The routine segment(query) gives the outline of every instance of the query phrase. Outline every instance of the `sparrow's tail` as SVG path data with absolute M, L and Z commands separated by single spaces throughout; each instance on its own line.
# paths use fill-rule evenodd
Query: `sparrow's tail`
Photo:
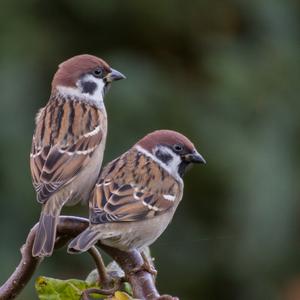
M 74 239 L 72 240 L 68 246 L 68 251 L 69 253 L 74 254 L 84 252 L 88 250 L 100 239 L 101 235 L 101 234 L 95 227 L 91 226 L 90 226 L 80 234 Z
M 34 242 L 32 251 L 32 255 L 35 257 L 51 256 L 53 251 L 56 235 L 56 229 L 60 212 L 61 210 L 61 205 L 57 205 L 53 199 L 49 199 L 43 206 Z

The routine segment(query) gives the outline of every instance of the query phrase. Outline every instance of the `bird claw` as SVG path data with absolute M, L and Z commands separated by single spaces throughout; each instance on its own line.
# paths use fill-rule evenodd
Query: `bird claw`
M 145 263 L 140 266 L 134 268 L 129 272 L 132 274 L 136 273 L 140 271 L 145 271 L 149 273 L 155 277 L 157 276 L 157 272 L 154 268 L 150 266 L 150 267 L 146 264 Z
M 148 262 L 144 262 L 144 263 L 140 268 L 140 270 L 143 270 L 151 274 L 151 276 L 152 274 L 155 279 L 157 275 L 157 270 L 155 269 L 153 265 L 152 265 Z
M 151 260 L 151 263 L 148 258 L 145 253 L 146 252 L 141 252 L 141 257 L 142 255 L 143 261 L 144 261 L 142 265 L 134 268 L 131 271 L 131 273 L 136 273 L 140 271 L 145 271 L 149 273 L 150 273 L 155 279 L 157 275 L 157 271 L 154 266 Z

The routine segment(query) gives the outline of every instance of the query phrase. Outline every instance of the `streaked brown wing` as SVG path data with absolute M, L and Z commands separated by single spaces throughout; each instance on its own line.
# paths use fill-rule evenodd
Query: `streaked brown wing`
M 173 183 L 165 194 L 160 189 L 158 190 L 149 192 L 140 187 L 129 184 L 117 184 L 112 181 L 104 181 L 103 183 L 97 184 L 94 191 L 93 206 L 91 209 L 91 213 L 90 219 L 92 223 L 127 222 L 142 220 L 150 218 L 168 211 L 175 204 L 175 197 L 178 193 L 178 185 Z
M 73 144 L 68 146 L 56 145 L 53 146 L 47 145 L 39 149 L 35 142 L 35 136 L 33 139 L 32 149 L 30 159 L 30 164 L 33 182 L 33 184 L 37 193 L 37 200 L 42 203 L 43 203 L 54 193 L 73 180 L 80 170 L 85 167 L 88 163 L 95 150 L 100 143 L 102 138 L 102 131 L 100 130 L 91 134 L 87 133 L 81 137 Z

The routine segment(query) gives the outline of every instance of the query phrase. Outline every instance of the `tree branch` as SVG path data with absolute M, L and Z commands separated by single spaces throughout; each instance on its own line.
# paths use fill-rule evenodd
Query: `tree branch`
M 110 279 L 106 271 L 105 265 L 101 255 L 95 246 L 92 246 L 88 251 L 88 252 L 92 257 L 93 258 L 98 272 L 99 278 L 99 282 L 100 282 L 102 287 L 105 288 L 107 288 L 108 287 L 110 283 Z
M 134 293 L 134 297 L 140 299 L 156 299 L 160 296 L 154 284 L 153 278 L 151 274 L 143 269 L 144 261 L 140 253 L 136 250 L 129 252 L 124 252 L 117 249 L 102 245 L 100 247 L 114 259 L 118 263 L 125 273 L 127 279 L 130 283 L 132 287 Z M 132 270 L 137 270 L 139 271 L 132 272 Z
M 140 299 L 177 299 L 170 296 L 160 296 L 155 286 L 152 276 L 148 272 L 143 269 L 144 262 L 139 252 L 138 251 L 124 252 L 117 249 L 105 246 L 98 243 L 98 246 L 104 250 L 111 258 L 117 262 L 124 271 L 127 278 L 132 287 L 133 291 L 134 297 Z M 24 245 L 22 246 L 21 251 L 22 258 L 17 268 L 7 280 L 0 288 L 0 300 L 14 299 L 19 294 L 28 282 L 43 259 L 32 257 L 31 253 L 37 227 L 37 223 L 30 231 Z M 60 216 L 59 223 L 57 227 L 57 238 L 55 248 L 62 248 L 68 241 L 76 236 L 84 230 L 89 224 L 88 219 L 70 216 Z M 139 271 L 132 272 L 132 270 L 137 270 Z
M 36 258 L 32 257 L 31 252 L 27 249 L 32 249 L 35 233 L 37 226 L 34 226 L 31 230 L 28 236 L 25 244 L 20 249 L 22 257 L 20 262 L 17 268 L 7 280 L 0 288 L 0 299 L 6 300 L 7 299 L 13 299 L 20 293 L 32 276 L 35 270 L 41 262 L 43 258 Z

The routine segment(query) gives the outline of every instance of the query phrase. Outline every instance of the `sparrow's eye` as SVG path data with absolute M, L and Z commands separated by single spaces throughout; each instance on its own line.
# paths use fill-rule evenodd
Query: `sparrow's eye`
M 100 68 L 98 68 L 93 71 L 93 75 L 97 78 L 101 78 L 103 73 L 103 70 Z
M 179 144 L 176 144 L 173 146 L 173 150 L 178 153 L 179 153 L 183 151 L 183 146 Z

